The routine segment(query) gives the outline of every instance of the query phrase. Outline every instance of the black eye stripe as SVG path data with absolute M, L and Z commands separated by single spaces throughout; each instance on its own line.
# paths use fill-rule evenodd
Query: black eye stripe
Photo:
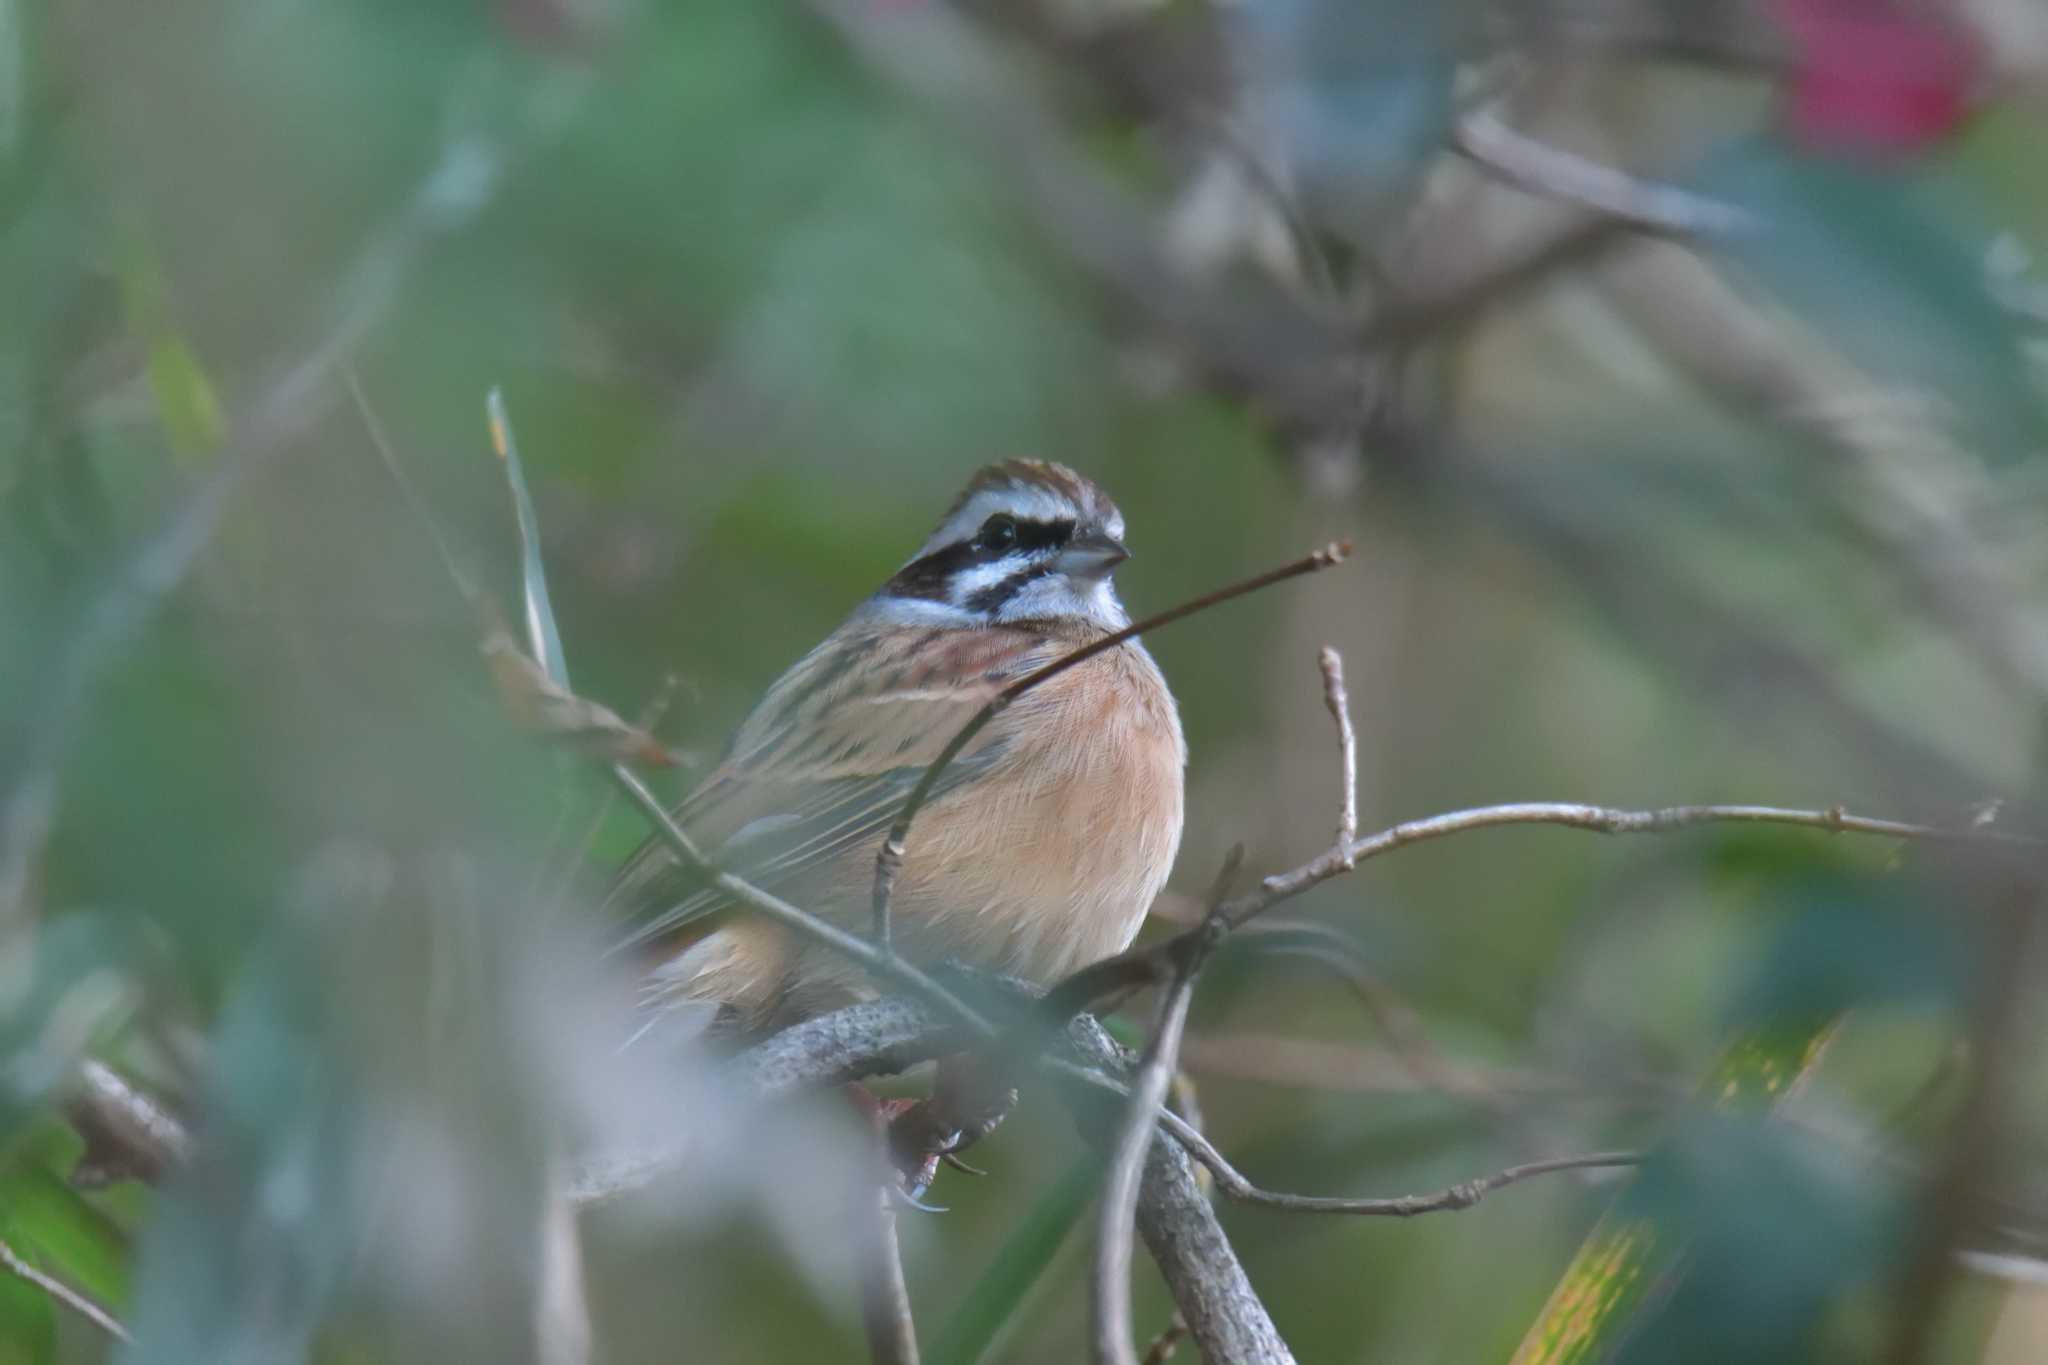
M 903 567 L 884 587 L 883 595 L 949 602 L 955 578 L 967 569 L 1012 558 L 1025 558 L 1065 545 L 1075 533 L 1074 520 L 1019 520 L 1014 523 L 1014 535 L 1005 545 L 983 545 L 978 531 L 968 539 L 948 544 Z M 990 612 L 1031 579 L 1050 571 L 1047 563 L 1027 567 L 971 594 L 963 607 L 976 612 Z
M 1026 552 L 1063 545 L 1074 534 L 1073 520 L 1016 520 L 1011 523 L 1011 533 L 1003 544 L 983 545 L 978 536 L 974 546 L 978 562 L 990 562 L 1021 551 Z
M 903 567 L 885 586 L 885 595 L 943 601 L 948 600 L 951 580 L 962 569 L 977 561 L 971 545 L 962 543 L 946 546 Z
M 961 605 L 971 612 L 986 614 L 997 610 L 1028 583 L 1051 572 L 1051 563 L 1047 561 L 1036 564 L 1009 575 L 995 583 L 970 595 Z

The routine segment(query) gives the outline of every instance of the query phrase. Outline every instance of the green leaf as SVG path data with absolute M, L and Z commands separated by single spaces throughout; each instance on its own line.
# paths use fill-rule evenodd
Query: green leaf
M 1513 1357 L 1513 1365 L 1583 1365 L 1612 1359 L 1650 1304 L 1670 1294 L 1684 1271 L 1689 1244 L 1688 1230 L 1673 1218 L 1648 1181 L 1638 1180 L 1627 1190 L 1588 1235 Z M 1766 1109 L 1797 1087 L 1820 1057 L 1837 1021 L 1824 1018 L 1746 1032 L 1730 1042 L 1702 1082 L 1701 1091 L 1719 1111 L 1743 1114 Z
M 1774 920 L 1753 970 L 1731 986 L 1730 1037 L 1698 1086 L 1707 1114 L 1662 1146 L 1587 1237 L 1514 1357 L 1514 1365 L 1581 1365 L 1618 1359 L 1776 1359 L 1797 1344 L 1823 1306 L 1884 1253 L 1888 1196 L 1866 1183 L 1851 1192 L 1826 1187 L 1829 1170 L 1764 1119 L 1809 1078 L 1848 1011 L 1874 1004 L 1954 999 L 1961 970 L 1899 881 L 1814 872 L 1775 887 L 1765 903 Z M 1738 1321 L 1724 1315 L 1730 1300 L 1746 1305 Z
M 128 235 L 122 255 L 120 281 L 129 327 L 147 346 L 147 378 L 162 426 L 175 454 L 190 459 L 218 450 L 226 429 L 218 394 L 193 348 L 178 328 L 170 298 L 170 287 L 154 247 L 145 233 L 133 229 Z
M 7 1271 L 0 1269 L 0 1365 L 41 1365 L 56 1359 L 56 1305 L 45 1291 Z M 0 1238 L 4 1236 L 9 1225 L 0 1221 Z
M 1102 1174 L 1100 1162 L 1084 1156 L 1072 1163 L 1023 1216 L 988 1268 L 949 1317 L 928 1355 L 931 1365 L 972 1365 L 983 1358 L 1024 1308 L 1032 1292 L 1066 1240 L 1075 1223 L 1092 1200 Z
M 36 1162 L 20 1161 L 0 1179 L 0 1204 L 7 1208 L 12 1245 L 47 1271 L 114 1312 L 126 1303 L 129 1289 L 128 1250 L 125 1238 L 106 1215 L 48 1167 Z
M 127 1282 L 125 1241 L 107 1218 L 38 1159 L 49 1144 L 36 1141 L 11 1154 L 0 1171 L 0 1238 L 23 1261 L 113 1312 L 125 1301 Z M 56 1314 L 65 1312 L 45 1289 L 0 1270 L 0 1365 L 55 1360 Z
M 487 411 L 494 449 L 504 462 L 514 504 L 521 546 L 524 618 L 532 653 L 554 683 L 565 689 L 571 686 L 566 661 L 548 591 L 537 517 L 527 486 L 501 389 L 493 388 L 487 396 Z
M 174 451 L 181 456 L 196 457 L 214 452 L 220 445 L 226 430 L 219 400 L 195 352 L 182 336 L 168 332 L 155 337 L 149 348 L 148 377 L 159 415 Z
M 97 1297 L 92 1287 L 74 1275 L 63 1254 L 53 1254 L 52 1242 L 64 1247 L 70 1241 L 62 1225 L 69 1220 L 53 1213 L 50 1201 L 44 1197 L 44 1179 L 60 1185 L 48 1172 L 17 1151 L 0 1170 L 0 1240 L 21 1260 L 54 1278 L 84 1289 L 89 1296 Z M 49 1292 L 6 1269 L 0 1269 L 0 1365 L 35 1365 L 56 1359 L 56 1315 L 60 1310 Z M 73 1202 L 84 1202 L 66 1188 Z M 93 1219 L 100 1217 L 89 1209 L 85 1210 Z

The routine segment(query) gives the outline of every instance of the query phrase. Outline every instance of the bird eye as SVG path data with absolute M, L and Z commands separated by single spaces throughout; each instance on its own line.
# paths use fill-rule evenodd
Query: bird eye
M 998 513 L 989 517 L 982 525 L 977 539 L 984 548 L 991 550 L 1004 550 L 1016 542 L 1019 526 L 1015 518 L 1007 514 Z

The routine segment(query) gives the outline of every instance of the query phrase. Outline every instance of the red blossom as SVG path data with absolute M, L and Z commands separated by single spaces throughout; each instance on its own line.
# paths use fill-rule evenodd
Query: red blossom
M 1984 63 L 1979 43 L 1950 16 L 1933 8 L 1912 12 L 1889 0 L 1777 0 L 1775 9 L 1795 52 L 1786 113 L 1787 132 L 1799 143 L 1816 150 L 1844 155 L 1893 155 L 1921 150 L 1953 133 L 1966 118 Z

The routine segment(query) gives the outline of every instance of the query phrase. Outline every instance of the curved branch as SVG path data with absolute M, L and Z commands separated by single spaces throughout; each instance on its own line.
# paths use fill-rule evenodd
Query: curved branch
M 1291 871 L 1266 877 L 1258 889 L 1228 903 L 1221 912 L 1233 928 L 1367 860 L 1405 847 L 1477 829 L 1519 825 L 1545 825 L 1608 834 L 1655 834 L 1702 825 L 1726 823 L 1778 825 L 1919 841 L 2007 848 L 2039 848 L 2040 840 L 1982 826 L 1959 828 L 1934 826 L 1852 814 L 1839 806 L 1820 810 L 1751 805 L 1687 805 L 1648 809 L 1626 809 L 1565 802 L 1522 802 L 1454 811 L 1398 824 L 1333 848 Z
M 797 1024 L 744 1051 L 728 1065 L 737 1087 L 759 1102 L 779 1099 L 809 1090 L 828 1088 L 875 1076 L 895 1074 L 960 1047 L 962 1026 L 948 1021 L 925 1002 L 903 997 L 889 997 L 850 1006 Z M 688 1135 L 680 1135 L 659 1148 L 606 1154 L 582 1163 L 571 1177 L 569 1199 L 576 1208 L 592 1207 L 641 1190 L 684 1166 L 688 1156 Z

